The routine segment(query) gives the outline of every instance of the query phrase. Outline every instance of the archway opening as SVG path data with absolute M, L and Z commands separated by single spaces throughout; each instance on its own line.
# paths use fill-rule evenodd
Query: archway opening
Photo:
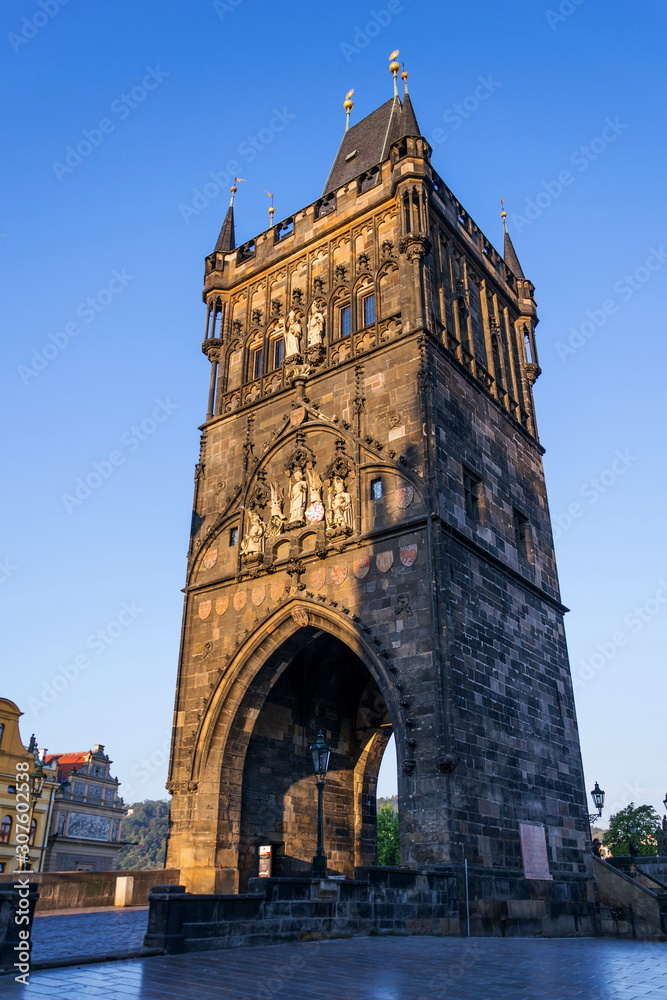
M 376 811 L 377 781 L 382 756 L 392 732 L 388 709 L 380 688 L 365 664 L 345 643 L 330 634 L 305 627 L 299 634 L 304 640 L 287 662 L 279 649 L 262 668 L 252 685 L 267 690 L 267 672 L 274 672 L 264 701 L 246 714 L 246 733 L 250 730 L 243 767 L 239 846 L 240 891 L 246 889 L 249 877 L 259 874 L 259 848 L 272 847 L 271 872 L 278 876 L 309 876 L 317 838 L 317 793 L 309 748 L 321 728 L 332 751 L 325 789 L 324 810 L 325 815 L 324 844 L 330 874 L 353 876 L 355 867 L 377 863 L 377 834 Z
M 400 861 L 399 832 L 399 810 L 397 770 L 397 756 L 395 738 L 393 734 L 385 748 L 379 769 L 377 785 L 377 865 L 398 865 Z

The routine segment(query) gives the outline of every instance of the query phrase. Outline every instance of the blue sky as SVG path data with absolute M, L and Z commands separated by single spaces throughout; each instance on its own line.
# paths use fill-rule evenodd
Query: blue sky
M 399 47 L 422 130 L 434 145 L 434 166 L 496 246 L 500 244 L 499 200 L 504 196 L 517 252 L 537 291 L 541 377 L 535 390 L 561 577 L 588 784 L 600 781 L 612 811 L 632 800 L 660 807 L 666 790 L 664 681 L 667 592 L 664 413 L 666 243 L 664 106 L 666 10 L 657 0 L 634 4 L 599 0 L 432 3 L 421 0 L 277 4 L 252 0 L 127 4 L 11 0 L 2 7 L 0 58 L 5 84 L 3 186 L 8 196 L 0 223 L 5 356 L 2 386 L 6 478 L 0 551 L 4 665 L 2 692 L 23 708 L 22 733 L 59 752 L 105 743 L 128 799 L 163 796 L 178 647 L 193 471 L 207 395 L 208 364 L 200 351 L 204 316 L 200 298 L 204 255 L 212 249 L 224 214 L 230 173 L 246 178 L 237 195 L 237 235 L 240 242 L 266 228 L 267 189 L 274 192 L 278 220 L 318 197 L 344 127 L 343 97 L 354 86 L 356 122 L 392 93 L 386 56 Z M 76 484 L 93 472 L 100 482 L 87 496 Z M 392 791 L 386 769 L 381 791 Z

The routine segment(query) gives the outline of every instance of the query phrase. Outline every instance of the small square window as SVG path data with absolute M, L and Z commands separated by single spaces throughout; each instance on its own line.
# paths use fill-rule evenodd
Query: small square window
M 229 532 L 229 546 L 232 547 L 236 546 L 238 543 L 238 527 L 232 527 Z
M 469 470 L 464 468 L 463 473 L 464 496 L 465 510 L 466 518 L 473 524 L 478 524 L 480 520 L 480 504 L 482 493 L 482 480 Z
M 350 305 L 345 305 L 339 309 L 339 334 L 340 338 L 345 338 L 350 336 L 351 332 L 351 310 Z
M 263 351 L 260 347 L 252 352 L 252 377 L 256 379 L 262 375 L 263 367 Z
M 375 294 L 369 294 L 363 298 L 362 303 L 363 326 L 367 326 L 375 322 Z
M 383 484 L 381 478 L 377 478 L 372 480 L 370 484 L 370 489 L 371 499 L 375 501 L 382 499 L 383 495 Z

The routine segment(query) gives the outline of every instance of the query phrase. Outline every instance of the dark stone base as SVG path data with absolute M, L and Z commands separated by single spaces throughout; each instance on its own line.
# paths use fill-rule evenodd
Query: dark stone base
M 187 894 L 183 887 L 156 886 L 151 893 L 148 930 L 143 946 L 175 953 L 326 938 L 381 934 L 424 934 L 465 936 L 468 932 L 474 936 L 590 936 L 596 933 L 595 905 L 588 899 L 591 883 L 586 879 L 570 882 L 534 882 L 493 873 L 469 873 L 467 910 L 465 876 L 459 865 L 456 870 L 415 870 L 396 868 L 357 868 L 355 879 L 250 878 L 248 894 Z

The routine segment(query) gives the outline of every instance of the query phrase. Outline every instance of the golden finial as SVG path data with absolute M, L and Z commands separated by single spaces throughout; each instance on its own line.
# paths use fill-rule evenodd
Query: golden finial
M 236 186 L 237 182 L 245 182 L 245 179 L 237 177 L 235 177 L 233 185 L 230 188 L 231 195 L 230 200 L 230 207 L 232 207 L 234 203 L 234 197 L 237 190 Z
M 354 106 L 354 102 L 350 99 L 354 93 L 354 89 L 352 89 L 347 92 L 345 100 L 343 105 L 346 113 L 346 127 L 345 131 L 349 130 L 350 124 L 350 115 L 351 111 Z
M 390 63 L 389 68 L 393 76 L 394 96 L 398 96 L 398 91 L 397 76 L 400 69 L 400 65 L 396 60 L 401 50 L 394 50 L 389 57 Z
M 404 94 L 408 95 L 408 78 L 409 74 L 404 67 L 401 74 L 401 78 L 403 82 L 404 88 Z
M 500 215 L 503 222 L 503 226 L 505 231 L 507 231 L 507 223 L 506 221 L 507 217 L 507 213 L 504 208 L 505 202 L 504 197 L 501 201 L 501 211 Z
M 269 208 L 268 209 L 270 226 L 274 225 L 273 224 L 273 219 L 275 211 L 274 205 L 273 200 L 274 202 L 274 194 L 265 189 L 265 192 L 269 197 L 271 199 Z

